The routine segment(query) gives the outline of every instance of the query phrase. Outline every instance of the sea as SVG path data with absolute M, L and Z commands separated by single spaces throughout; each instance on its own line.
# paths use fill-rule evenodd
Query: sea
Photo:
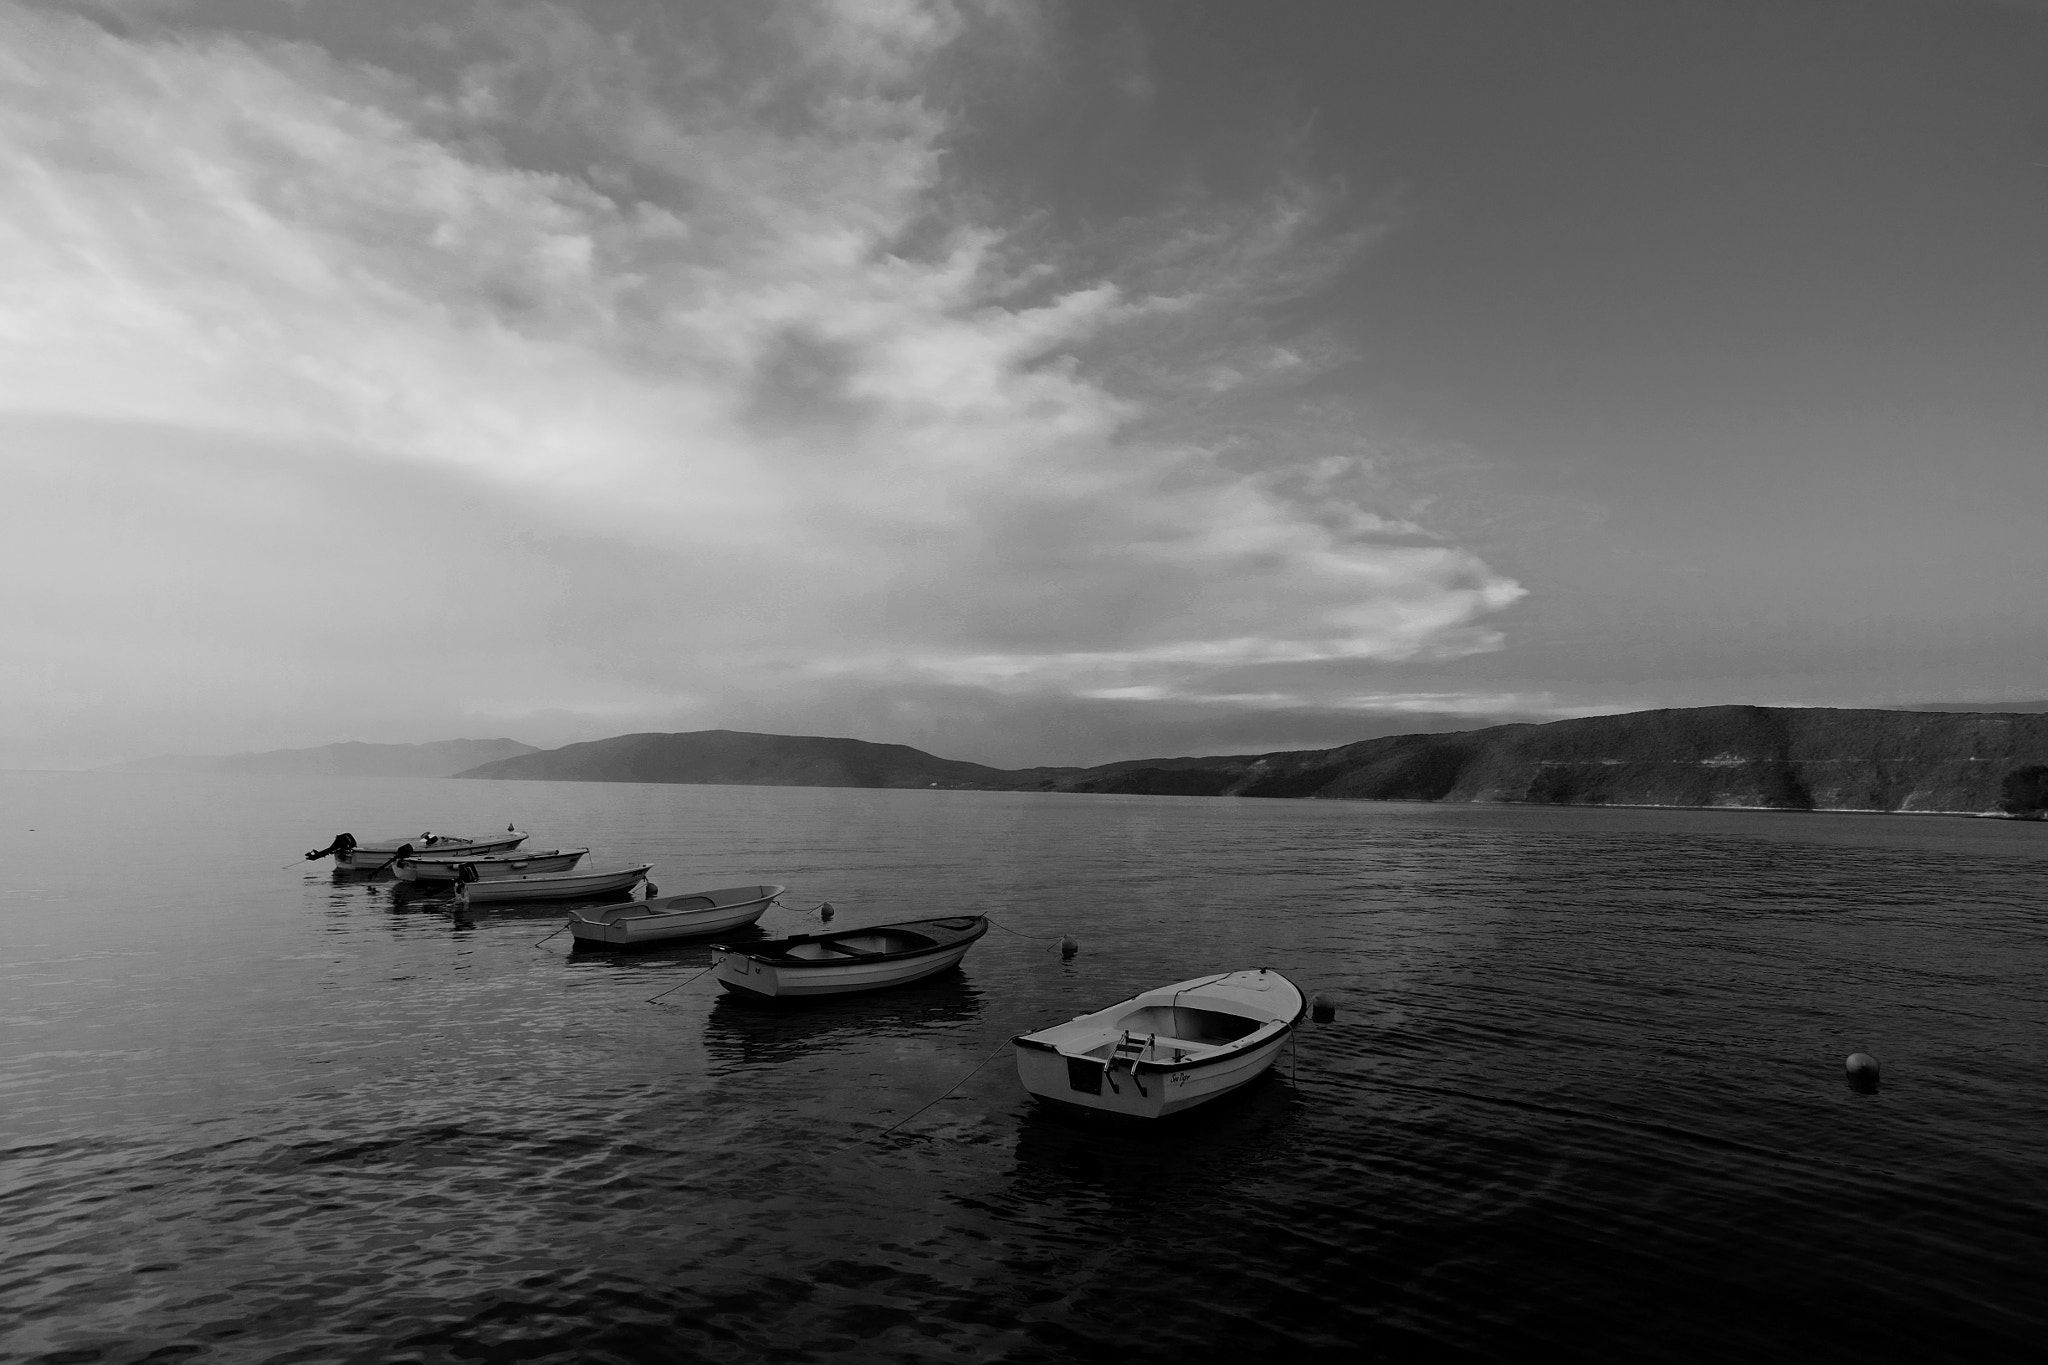
M 0 772 L 0 1360 L 12 1362 L 921 1362 L 1499 1360 L 1991 1361 L 2039 1358 L 2048 1335 L 2048 823 L 1906 816 L 664 785 Z M 501 830 L 513 823 L 538 847 L 590 845 L 597 864 L 647 861 L 663 894 L 762 881 L 790 888 L 761 933 L 849 927 L 938 914 L 987 913 L 997 927 L 946 977 L 886 993 L 771 1011 L 722 998 L 700 944 L 626 956 L 573 951 L 558 907 L 451 916 L 445 901 L 344 878 L 300 856 L 334 837 Z M 1018 1086 L 1008 1039 L 1164 983 L 1246 966 L 1275 969 L 1332 1005 L 1259 1084 L 1179 1125 L 1124 1133 L 1040 1113 Z M 1845 1083 L 1845 1056 L 1879 1060 L 1874 1093 Z

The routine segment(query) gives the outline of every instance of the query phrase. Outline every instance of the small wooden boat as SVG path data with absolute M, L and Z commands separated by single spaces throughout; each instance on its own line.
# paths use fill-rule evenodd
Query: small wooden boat
M 457 881 L 458 895 L 471 904 L 526 902 L 600 897 L 619 892 L 628 892 L 644 879 L 651 865 L 641 864 L 622 868 L 521 875 L 471 880 L 466 873 Z
M 648 899 L 615 906 L 593 907 L 569 912 L 569 926 L 578 946 L 629 948 L 703 936 L 753 924 L 785 889 L 779 885 L 752 885 Z
M 430 832 L 411 838 L 401 837 L 360 842 L 348 834 L 339 835 L 327 848 L 310 852 L 305 856 L 309 861 L 332 854 L 339 869 L 358 871 L 382 869 L 392 863 L 403 850 L 410 849 L 412 854 L 440 856 L 454 854 L 487 855 L 518 847 L 528 836 L 509 827 L 504 833 L 481 837 L 465 835 L 435 835 Z
M 935 918 L 776 939 L 742 948 L 713 944 L 713 972 L 720 985 L 737 996 L 762 1001 L 844 994 L 886 988 L 925 978 L 954 967 L 989 929 L 985 915 Z
M 1267 1071 L 1307 1010 L 1302 992 L 1280 973 L 1259 969 L 1223 973 L 1150 990 L 1102 1010 L 1013 1039 L 1020 1082 L 1039 1101 L 1098 1114 L 1150 1120 L 1184 1112 L 1240 1088 Z
M 414 882 L 453 882 L 460 879 L 460 870 L 465 864 L 476 869 L 480 881 L 524 874 L 567 871 L 588 853 L 588 848 L 569 850 L 515 851 L 489 855 L 448 855 L 401 857 L 392 863 L 390 870 L 398 880 Z

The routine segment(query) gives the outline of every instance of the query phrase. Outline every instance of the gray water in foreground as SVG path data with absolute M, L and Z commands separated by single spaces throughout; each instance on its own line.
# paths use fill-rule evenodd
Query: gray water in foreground
M 2048 1056 L 2047 826 L 1962 819 L 766 788 L 0 773 L 0 1359 L 12 1361 L 966 1361 L 1526 1358 L 1546 1348 L 1588 1359 L 2018 1359 L 2048 1339 Z M 560 910 L 481 914 L 475 926 L 294 859 L 334 835 L 501 828 L 512 820 L 540 847 L 590 843 L 599 861 L 651 860 L 663 892 L 775 880 L 795 907 L 831 899 L 837 927 L 972 909 L 1001 923 L 949 977 L 795 1012 L 744 1009 L 704 977 L 649 1005 L 709 961 L 701 945 L 624 958 L 570 952 Z M 1236 1102 L 1169 1132 L 1106 1134 L 1035 1113 L 1017 1086 L 1005 1039 L 1167 981 L 1265 965 L 1340 1003 L 1335 1024 L 1303 1027 L 1296 1058 Z M 1883 1062 L 1878 1094 L 1848 1090 L 1841 1061 L 1860 1050 Z M 777 908 L 762 927 L 796 932 L 818 921 Z M 1071 962 L 1046 947 L 1063 932 L 1083 945 Z

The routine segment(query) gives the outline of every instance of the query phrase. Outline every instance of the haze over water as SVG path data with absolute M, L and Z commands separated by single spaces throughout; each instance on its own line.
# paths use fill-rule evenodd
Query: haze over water
M 0 772 L 0 1360 L 1069 1360 L 1519 1356 L 1549 1347 L 1596 1359 L 2017 1359 L 2048 1332 L 2037 1275 L 2048 1259 L 2048 1031 L 2040 891 L 2048 826 L 1965 819 L 680 786 L 171 777 Z M 482 915 L 474 928 L 295 859 L 333 836 L 502 828 L 510 820 L 538 847 L 592 845 L 597 862 L 651 860 L 663 892 L 758 881 L 788 883 L 791 907 L 833 901 L 836 928 L 942 911 L 986 910 L 999 924 L 953 976 L 915 988 L 788 1013 L 739 1008 L 702 977 L 702 946 L 624 958 L 569 953 L 558 909 Z M 1005 1039 L 1169 980 L 1266 965 L 1340 1005 L 1252 1095 L 1183 1129 L 1134 1137 L 1081 1130 L 1035 1113 L 1017 1087 Z M 1849 1092 L 1841 1059 L 1860 1049 L 1884 1063 L 1879 1094 Z M 791 933 L 818 921 L 778 908 L 763 928 Z M 1046 948 L 1062 932 L 1083 945 L 1071 962 Z

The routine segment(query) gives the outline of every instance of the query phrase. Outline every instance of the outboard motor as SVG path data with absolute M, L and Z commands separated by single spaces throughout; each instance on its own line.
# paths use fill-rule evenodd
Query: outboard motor
M 357 842 L 352 834 L 344 832 L 337 835 L 331 843 L 324 848 L 306 853 L 304 858 L 310 861 L 331 855 L 344 856 L 356 847 Z
M 386 871 L 398 863 L 414 855 L 414 847 L 409 843 L 402 843 L 386 861 L 370 871 L 373 877 Z

